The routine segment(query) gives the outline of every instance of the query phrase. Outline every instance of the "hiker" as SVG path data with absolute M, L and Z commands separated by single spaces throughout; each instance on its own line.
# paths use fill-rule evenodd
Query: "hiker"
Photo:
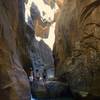
M 38 69 L 36 69 L 36 75 L 35 76 L 37 81 L 39 81 L 40 77 L 40 74 Z
M 35 81 L 35 74 L 33 69 L 32 73 L 33 77 L 33 81 Z
M 45 81 L 46 83 L 47 77 L 47 73 L 46 69 L 44 69 L 42 75 L 44 83 Z
M 33 79 L 33 72 L 31 67 L 30 69 L 30 73 L 29 80 L 31 85 L 32 85 Z

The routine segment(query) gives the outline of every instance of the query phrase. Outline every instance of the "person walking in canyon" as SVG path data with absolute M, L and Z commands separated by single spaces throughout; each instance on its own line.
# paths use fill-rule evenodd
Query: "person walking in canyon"
M 40 78 L 40 74 L 38 69 L 36 69 L 36 76 L 35 76 L 37 81 L 39 81 Z
M 47 78 L 47 73 L 46 69 L 44 69 L 42 75 L 44 84 L 46 82 Z

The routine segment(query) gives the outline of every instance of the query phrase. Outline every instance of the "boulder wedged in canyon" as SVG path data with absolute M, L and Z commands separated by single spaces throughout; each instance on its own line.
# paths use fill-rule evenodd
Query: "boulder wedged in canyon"
M 65 0 L 59 17 L 58 17 L 56 26 L 55 35 L 56 35 L 54 49 L 54 54 L 56 70 L 56 76 L 60 77 L 64 75 L 64 79 L 67 81 L 73 91 L 80 92 L 78 93 L 84 92 L 85 94 L 90 93 L 88 94 L 96 95 L 100 96 L 100 85 L 99 87 L 100 81 L 100 44 L 99 46 L 100 42 L 100 0 L 86 0 L 82 1 L 78 0 Z
M 23 67 L 22 69 L 22 64 L 20 63 L 20 59 L 19 52 L 20 52 L 18 48 L 17 40 L 16 39 L 21 32 L 21 30 L 19 34 L 18 32 L 19 22 L 19 10 L 18 6 L 21 2 L 21 0 L 20 1 L 16 0 L 9 0 L 3 1 L 5 0 L 0 0 L 0 99 L 5 100 L 30 100 L 30 89 L 26 73 L 25 74 Z M 21 42 L 24 39 L 20 39 Z M 20 46 L 22 46 L 21 44 Z

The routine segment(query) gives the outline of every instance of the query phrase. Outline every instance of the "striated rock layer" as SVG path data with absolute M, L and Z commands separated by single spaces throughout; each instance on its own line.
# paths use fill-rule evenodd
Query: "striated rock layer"
M 20 48 L 23 48 L 22 44 L 21 44 L 19 44 L 18 40 L 21 43 L 22 43 L 24 35 L 22 38 L 21 35 L 23 34 L 23 30 L 22 26 L 21 26 L 23 22 L 22 18 L 20 22 L 19 18 L 23 15 L 20 14 L 24 11 L 22 4 L 23 4 L 23 1 L 21 0 L 6 0 L 6 3 L 5 0 L 0 0 L 0 99 L 3 100 L 30 100 L 30 89 L 26 74 L 23 69 L 21 64 L 20 61 L 21 60 L 19 54 L 20 56 L 22 52 Z M 19 7 L 21 8 L 18 8 Z M 19 37 L 21 38 L 18 38 Z
M 82 0 L 84 1 L 78 0 L 65 0 L 59 17 L 57 20 L 56 28 L 55 33 L 56 36 L 54 48 L 54 54 L 56 70 L 56 76 L 60 77 L 60 79 L 62 75 L 63 77 L 68 83 L 73 91 L 85 93 L 89 93 L 95 95 L 99 95 L 100 97 L 100 85 L 99 87 L 100 81 L 100 37 L 100 0 Z

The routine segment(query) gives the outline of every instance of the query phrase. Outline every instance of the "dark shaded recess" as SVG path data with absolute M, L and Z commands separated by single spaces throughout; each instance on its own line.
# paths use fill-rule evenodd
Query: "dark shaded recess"
M 32 2 L 30 10 L 31 14 L 31 17 L 33 21 L 39 16 L 40 16 L 40 12 L 36 5 L 33 3 Z
M 32 38 L 35 38 L 34 33 L 35 35 L 35 32 L 30 26 L 26 24 L 25 27 L 25 32 L 30 36 L 32 36 Z
M 29 55 L 27 48 L 28 44 L 29 46 L 29 41 L 26 35 L 26 32 L 29 31 L 28 33 L 32 33 L 30 32 L 34 33 L 33 32 L 29 26 L 27 25 L 26 24 L 24 18 L 24 11 L 25 13 L 24 3 L 23 2 L 25 1 L 22 0 L 19 4 L 19 23 L 18 27 L 19 25 L 18 30 L 18 35 L 16 40 L 16 44 L 19 50 L 19 53 L 20 59 L 22 63 L 22 65 L 27 74 L 29 73 L 27 72 L 31 69 L 29 68 L 32 67 L 32 62 Z
M 79 94 L 77 93 L 73 93 L 74 100 L 100 100 L 100 96 L 96 96 L 89 94 L 85 97 L 83 97 Z
M 27 52 L 27 55 L 23 55 L 22 58 L 23 65 L 24 69 L 28 76 L 30 75 L 30 69 L 33 68 L 32 61 L 30 57 L 27 49 L 26 48 Z M 32 29 L 31 28 L 29 25 L 25 24 L 25 33 L 29 35 L 31 37 L 29 38 L 26 37 L 26 45 L 29 46 L 31 45 L 32 40 L 30 40 L 34 38 L 34 34 L 35 34 L 34 30 Z
M 31 73 L 29 72 L 31 72 L 31 68 L 33 68 L 33 65 L 30 63 L 31 64 L 27 63 L 26 63 L 24 67 L 25 72 L 26 72 L 28 77 L 29 77 Z

